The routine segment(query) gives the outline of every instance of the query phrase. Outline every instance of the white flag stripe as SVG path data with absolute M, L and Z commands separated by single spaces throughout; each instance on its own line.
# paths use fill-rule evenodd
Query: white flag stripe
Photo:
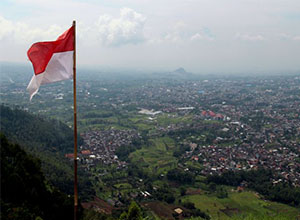
M 41 85 L 55 82 L 67 79 L 72 79 L 73 75 L 73 51 L 68 51 L 66 52 L 54 53 L 51 58 L 44 72 L 37 75 L 33 75 L 33 76 L 27 88 L 30 94 L 30 100 L 31 100 L 33 96 L 37 93 L 39 88 Z

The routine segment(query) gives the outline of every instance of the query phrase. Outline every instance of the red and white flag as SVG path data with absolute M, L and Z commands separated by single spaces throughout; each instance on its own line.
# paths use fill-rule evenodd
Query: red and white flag
M 34 70 L 34 74 L 27 88 L 30 94 L 30 100 L 38 92 L 40 85 L 46 84 L 63 80 L 68 79 L 72 79 L 73 75 L 73 57 L 74 47 L 75 29 L 73 25 L 72 27 L 63 33 L 56 41 L 42 42 L 38 42 L 33 44 L 30 48 L 27 53 L 29 59 L 32 63 Z

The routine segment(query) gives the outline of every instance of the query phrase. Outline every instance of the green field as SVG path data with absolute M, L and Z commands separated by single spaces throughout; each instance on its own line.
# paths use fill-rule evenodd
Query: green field
M 128 183 L 124 182 L 124 183 L 115 184 L 114 187 L 118 189 L 130 189 L 133 187 Z
M 279 216 L 283 219 L 296 219 L 297 216 L 300 215 L 300 211 L 293 207 L 286 205 L 274 202 L 266 201 L 261 199 L 253 192 L 243 192 L 239 193 L 235 192 L 231 192 L 228 194 L 228 198 L 220 199 L 212 195 L 190 195 L 182 197 L 182 201 L 189 201 L 194 203 L 196 207 L 210 215 L 211 215 L 212 219 L 218 219 L 223 220 L 235 218 L 239 219 L 243 219 L 242 215 L 249 215 L 253 217 L 253 219 L 261 219 L 263 215 L 271 219 L 274 217 Z
M 177 116 L 173 114 L 162 114 L 157 117 L 157 121 L 159 125 L 164 126 L 171 125 L 169 124 L 184 123 L 191 123 L 192 121 L 192 115 L 182 116 Z
M 164 137 L 160 138 L 150 139 L 150 146 L 143 146 L 142 149 L 136 151 L 130 154 L 130 158 L 132 162 L 137 164 L 153 174 L 160 174 L 165 173 L 169 170 L 176 167 L 177 163 L 177 159 L 173 156 L 173 150 L 175 146 L 174 140 L 168 137 Z

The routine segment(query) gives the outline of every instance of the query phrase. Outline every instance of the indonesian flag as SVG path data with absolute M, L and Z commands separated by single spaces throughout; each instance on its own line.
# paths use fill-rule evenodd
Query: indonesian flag
M 38 42 L 33 44 L 30 48 L 27 53 L 29 59 L 32 63 L 34 71 L 34 74 L 27 88 L 30 94 L 30 100 L 38 92 L 40 85 L 51 83 L 67 79 L 72 79 L 73 75 L 73 60 L 75 29 L 73 25 L 72 27 L 63 33 L 56 41 L 42 42 Z

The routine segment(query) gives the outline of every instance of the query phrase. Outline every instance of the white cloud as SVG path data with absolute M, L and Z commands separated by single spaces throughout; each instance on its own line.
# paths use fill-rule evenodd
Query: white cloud
M 279 38 L 282 40 L 287 40 L 292 41 L 290 40 L 295 41 L 300 41 L 300 35 L 293 35 L 295 36 L 288 34 L 284 33 L 280 33 L 282 34 L 279 34 Z
M 11 41 L 18 44 L 27 44 L 36 40 L 40 41 L 47 40 L 55 40 L 58 36 L 63 30 L 60 26 L 56 25 L 51 25 L 49 28 L 45 29 L 37 28 L 33 28 L 29 27 L 26 23 L 22 22 L 13 22 L 4 18 L 0 16 L 0 41 Z
M 181 36 L 177 33 L 169 33 L 165 35 L 164 40 L 174 43 L 178 42 L 183 40 Z
M 0 40 L 1 40 L 6 37 L 12 34 L 13 32 L 13 27 L 12 22 L 9 21 L 0 16 Z
M 293 40 L 298 41 L 300 41 L 300 36 L 295 36 L 294 35 Z
M 214 40 L 214 36 L 211 32 L 209 28 L 205 27 L 200 28 L 195 26 L 186 24 L 182 21 L 179 21 L 175 23 L 172 28 L 168 33 L 164 35 L 163 40 L 174 43 L 184 42 L 193 41 L 198 41 L 203 40 L 210 41 Z
M 214 38 L 210 36 L 206 36 L 205 34 L 195 33 L 197 34 L 192 35 L 190 38 L 191 41 L 195 41 L 204 40 L 213 41 L 214 39 Z
M 111 46 L 118 46 L 126 44 L 136 44 L 145 41 L 144 32 L 144 26 L 146 19 L 143 15 L 136 12 L 132 9 L 128 8 L 124 8 L 120 10 L 120 18 L 114 18 L 109 15 L 100 16 L 96 25 L 99 36 L 99 38 L 104 45 Z
M 283 40 L 287 40 L 291 39 L 290 35 L 289 35 L 285 33 L 281 33 L 280 35 L 279 33 L 279 38 Z
M 165 41 L 174 43 L 184 41 L 186 37 L 185 36 L 185 30 L 187 26 L 183 21 L 177 21 L 171 28 L 171 30 L 165 34 L 162 40 Z
M 300 43 L 299 18 L 295 15 L 299 14 L 300 0 L 245 0 L 241 1 L 233 0 L 188 0 L 184 1 L 180 0 L 151 1 L 147 0 L 105 0 L 101 1 L 91 0 L 9 0 L 10 4 L 2 4 L 0 0 L 0 51 L 5 51 L 5 54 L 0 52 L 0 60 L 15 61 L 23 61 L 27 59 L 26 52 L 33 42 L 47 40 L 54 40 L 71 25 L 72 20 L 77 20 L 77 27 L 78 63 L 123 67 L 146 67 L 176 68 L 179 63 L 191 71 L 251 71 L 255 65 L 261 65 L 261 69 L 269 70 L 286 69 L 299 70 Z M 121 47 L 115 47 L 119 45 L 126 45 Z
M 173 28 L 174 30 L 178 32 L 184 30 L 187 26 L 183 21 L 180 21 L 176 22 Z
M 259 34 L 254 35 L 246 34 L 237 33 L 235 37 L 237 39 L 245 41 L 253 41 L 251 42 L 260 41 L 266 40 L 264 39 L 266 38 L 261 35 Z
M 192 41 L 201 40 L 205 38 L 201 35 L 202 34 L 197 33 L 190 38 Z

